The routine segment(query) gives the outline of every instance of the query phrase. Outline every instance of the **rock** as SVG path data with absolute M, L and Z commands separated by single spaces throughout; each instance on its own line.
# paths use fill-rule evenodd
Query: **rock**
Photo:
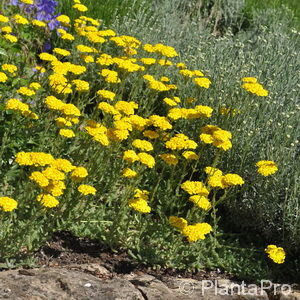
M 268 295 L 264 289 L 261 290 L 258 286 L 234 282 L 227 279 L 204 280 L 200 281 L 194 279 L 165 276 L 157 277 L 140 272 L 136 274 L 132 273 L 123 275 L 112 274 L 106 269 L 96 264 L 84 264 L 82 265 L 68 265 L 70 269 L 60 268 L 46 268 L 27 270 L 13 270 L 0 272 L 0 299 L 19 300 L 124 300 L 243 300 L 269 300 Z M 287 300 L 300 300 L 300 291 L 293 291 L 288 294 L 284 288 L 289 286 L 276 284 L 272 285 L 270 283 L 269 288 L 270 299 Z M 271 294 L 273 289 L 277 295 Z
M 279 298 L 279 300 L 300 300 L 300 291 L 294 291 L 290 293 L 280 293 Z
M 31 300 L 90 300 L 94 299 L 109 300 L 143 300 L 144 298 L 141 292 L 131 283 L 127 279 L 117 278 L 110 280 L 101 280 L 94 276 L 81 272 L 59 268 L 31 269 L 33 275 L 25 275 L 21 274 L 16 270 L 0 272 L 0 299 L 18 300 L 22 299 Z

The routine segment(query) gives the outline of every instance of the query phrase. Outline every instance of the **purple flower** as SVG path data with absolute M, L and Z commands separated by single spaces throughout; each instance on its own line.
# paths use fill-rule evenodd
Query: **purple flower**
M 43 47 L 42 52 L 48 52 L 51 48 L 52 46 L 50 40 L 48 40 L 44 43 Z
M 61 24 L 55 18 L 59 15 L 55 15 L 55 11 L 58 4 L 57 1 L 53 0 L 35 0 L 34 4 L 30 5 L 26 5 L 25 9 L 27 13 L 32 15 L 35 19 L 42 21 L 47 21 L 48 23 L 49 21 L 48 26 L 50 30 L 53 30 Z M 24 4 L 22 3 L 19 4 L 19 0 L 12 0 L 10 1 L 11 5 L 19 5 L 24 8 Z
M 18 5 L 18 0 L 11 0 L 11 5 L 15 5 L 14 6 Z

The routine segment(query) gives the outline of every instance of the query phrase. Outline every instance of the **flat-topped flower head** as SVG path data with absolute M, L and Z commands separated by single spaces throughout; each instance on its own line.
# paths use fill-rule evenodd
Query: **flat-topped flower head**
M 286 254 L 283 248 L 282 247 L 278 247 L 275 245 L 268 245 L 265 251 L 268 255 L 269 258 L 275 262 L 275 263 L 280 264 L 284 263 L 286 255 Z
M 273 174 L 277 172 L 278 171 L 278 167 L 276 163 L 273 161 L 263 160 L 258 162 L 257 161 L 256 165 L 258 168 L 257 172 L 264 176 L 268 176 Z

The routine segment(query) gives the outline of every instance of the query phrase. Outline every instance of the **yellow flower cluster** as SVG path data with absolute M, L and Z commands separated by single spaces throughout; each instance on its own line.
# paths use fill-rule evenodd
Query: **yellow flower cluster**
M 211 125 L 207 125 L 201 128 L 200 140 L 207 144 L 211 144 L 218 148 L 219 148 L 225 151 L 231 148 L 232 146 L 231 140 L 232 136 L 232 134 L 228 131 L 222 129 L 217 126 Z
M 29 88 L 25 87 L 21 87 L 17 90 L 17 94 L 18 93 L 24 96 L 28 96 L 28 97 L 32 96 L 36 94 L 35 91 Z
M 149 168 L 153 168 L 155 164 L 155 160 L 153 156 L 145 152 L 141 152 L 137 154 L 134 150 L 125 150 L 123 156 L 123 160 L 124 160 L 131 163 L 138 162 L 139 162 L 143 165 L 145 165 Z
M 16 66 L 12 64 L 3 64 L 1 67 L 3 71 L 7 71 L 8 72 L 13 76 L 15 76 L 18 69 L 17 66 Z
M 83 184 L 79 186 L 78 189 L 79 192 L 84 195 L 88 195 L 90 194 L 95 195 L 96 193 L 96 189 L 93 187 L 89 185 Z
M 33 171 L 29 177 L 29 179 L 33 181 L 42 189 L 42 193 L 35 199 L 45 207 L 50 208 L 58 206 L 60 202 L 55 198 L 63 195 L 66 188 L 64 180 L 66 179 L 66 173 L 70 173 L 70 178 L 76 182 L 80 182 L 88 176 L 87 170 L 83 167 L 75 167 L 69 160 L 60 158 L 56 159 L 49 153 L 37 152 L 18 152 L 15 161 L 20 165 L 25 166 L 46 167 L 40 171 Z M 92 186 L 86 185 L 80 185 L 77 190 L 84 195 L 95 194 L 96 190 Z
M 126 178 L 133 178 L 137 176 L 138 174 L 137 172 L 129 168 L 126 168 L 122 170 L 122 176 Z
M 17 208 L 18 204 L 19 203 L 15 200 L 9 197 L 0 197 L 0 209 L 4 211 L 4 212 L 8 212 L 12 211 Z
M 216 187 L 224 189 L 233 186 L 239 185 L 243 185 L 244 181 L 240 175 L 234 174 L 229 173 L 225 175 L 224 176 L 222 171 L 216 168 L 212 167 L 206 167 L 205 170 L 204 170 L 208 177 L 208 185 L 215 188 Z
M 198 105 L 193 108 L 173 108 L 169 110 L 168 115 L 169 118 L 174 120 L 183 119 L 195 119 L 203 117 L 207 117 L 208 118 L 212 116 L 213 109 L 210 107 L 208 106 Z
M 65 127 L 69 127 L 74 125 L 78 123 L 79 121 L 78 117 L 81 116 L 80 110 L 73 104 L 71 103 L 66 103 L 59 99 L 53 96 L 49 96 L 45 98 L 45 103 L 46 105 L 49 109 L 59 111 L 62 115 L 62 117 L 60 117 L 56 118 L 56 122 L 57 126 L 61 128 L 59 131 L 59 134 L 64 137 L 69 138 L 75 137 L 75 134 L 73 130 L 64 128 Z
M 148 83 L 149 88 L 153 90 L 155 90 L 161 92 L 167 91 L 175 89 L 177 89 L 177 86 L 173 84 L 168 84 L 161 81 L 155 79 L 152 75 L 146 74 L 147 75 L 143 75 L 143 77 Z
M 186 237 L 189 242 L 195 242 L 199 240 L 203 240 L 207 237 L 204 236 L 212 231 L 212 226 L 207 223 L 197 223 L 192 225 L 188 225 L 188 221 L 183 218 L 181 218 L 174 216 L 169 217 L 169 219 L 171 225 L 179 229 L 180 232 Z
M 162 154 L 160 155 L 161 159 L 167 163 L 169 165 L 177 165 L 179 161 L 177 157 L 176 156 L 176 155 L 169 153 L 165 154 Z
M 195 205 L 204 210 L 208 210 L 211 208 L 211 204 L 208 198 L 209 192 L 208 188 L 205 186 L 203 182 L 197 181 L 187 181 L 181 184 L 181 188 L 189 194 L 190 194 L 189 201 L 193 202 Z
M 109 139 L 108 138 L 108 130 L 104 125 L 100 124 L 95 121 L 91 120 L 89 120 L 84 128 L 89 135 L 92 136 L 94 141 L 98 142 L 102 145 L 104 146 L 108 146 L 110 143 Z
M 149 192 L 145 190 L 136 189 L 135 191 L 134 198 L 128 200 L 128 204 L 130 208 L 132 208 L 137 211 L 141 213 L 149 213 L 151 212 L 151 208 L 148 204 L 147 202 L 149 198 Z
M 198 145 L 197 144 L 196 142 L 188 138 L 186 135 L 182 134 L 178 133 L 180 134 L 177 134 L 166 142 L 165 145 L 167 149 L 175 150 L 192 149 L 196 149 Z
M 276 163 L 273 161 L 262 160 L 262 161 L 257 162 L 256 165 L 258 168 L 258 173 L 259 173 L 264 176 L 268 176 L 273 174 L 277 172 L 278 171 L 278 167 Z
M 242 88 L 243 88 L 249 92 L 258 96 L 268 96 L 268 91 L 259 83 L 258 83 L 256 78 L 254 77 L 246 77 L 242 78 L 242 83 L 243 81 Z
M 181 184 L 181 188 L 189 194 L 191 195 L 195 195 L 208 196 L 209 192 L 207 188 L 205 186 L 203 182 L 199 181 L 185 181 L 185 182 Z
M 107 90 L 98 90 L 97 92 L 97 96 L 98 95 L 103 98 L 106 99 L 110 100 L 114 100 L 114 99 L 116 95 L 115 93 Z
M 284 263 L 286 254 L 283 248 L 282 247 L 278 247 L 275 245 L 268 245 L 265 251 L 268 255 L 268 257 L 274 261 L 275 263 L 280 264 Z
M 156 53 L 166 57 L 171 58 L 179 55 L 177 54 L 176 50 L 173 47 L 164 45 L 160 43 L 159 43 L 154 45 L 148 44 L 146 44 L 143 46 L 144 50 L 150 53 Z
M 8 100 L 5 106 L 5 107 L 7 110 L 20 111 L 23 116 L 28 117 L 35 120 L 39 118 L 38 115 L 31 111 L 29 105 L 25 103 L 21 102 L 21 100 L 12 98 Z

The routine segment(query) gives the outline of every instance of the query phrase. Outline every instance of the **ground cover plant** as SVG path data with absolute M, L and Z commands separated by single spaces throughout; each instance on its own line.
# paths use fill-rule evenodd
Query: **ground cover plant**
M 284 240 L 269 234 L 256 249 L 250 243 L 245 247 L 238 247 L 234 238 L 231 244 L 220 226 L 230 207 L 236 216 L 249 214 L 254 196 L 261 207 L 254 227 L 262 223 L 276 220 L 277 204 L 270 208 L 270 202 L 277 198 L 277 203 L 285 199 L 285 218 L 291 218 L 295 215 L 287 213 L 297 199 L 299 186 L 296 174 L 287 163 L 294 155 L 295 163 L 298 155 L 296 126 L 298 103 L 286 103 L 291 112 L 284 136 L 277 136 L 281 146 L 277 152 L 272 149 L 276 143 L 271 130 L 262 130 L 266 125 L 277 131 L 276 121 L 266 120 L 265 113 L 275 104 L 281 87 L 268 81 L 273 71 L 263 72 L 254 68 L 268 62 L 257 60 L 240 72 L 225 59 L 226 51 L 198 61 L 199 56 L 192 56 L 192 51 L 199 51 L 199 42 L 187 34 L 192 49 L 184 62 L 178 50 L 186 40 L 178 38 L 175 25 L 168 33 L 168 39 L 177 37 L 178 47 L 167 46 L 164 35 L 159 41 L 139 19 L 115 20 L 114 30 L 107 28 L 99 20 L 89 17 L 88 7 L 78 1 L 69 2 L 72 11 L 67 15 L 60 14 L 56 1 L 37 1 L 23 0 L 4 5 L 0 14 L 1 84 L 1 108 L 0 131 L 2 140 L 1 151 L 1 214 L 0 245 L 1 260 L 9 264 L 12 259 L 36 251 L 55 231 L 70 230 L 80 236 L 96 237 L 113 250 L 125 249 L 138 260 L 156 266 L 196 269 L 220 266 L 233 273 L 244 272 L 244 276 L 272 278 L 272 271 L 285 261 Z M 211 36 L 201 39 L 201 52 L 215 46 Z M 144 32 L 136 25 L 136 35 L 128 35 L 125 29 L 132 22 L 140 22 Z M 210 74 L 208 61 L 223 62 L 218 72 Z M 224 47 L 232 43 L 232 33 L 221 38 Z M 281 233 L 282 228 L 275 222 L 265 229 Z M 253 53 L 237 53 L 244 58 L 238 62 L 243 65 Z M 236 40 L 234 46 L 237 50 L 249 44 Z M 296 75 L 281 74 L 295 85 Z M 232 78 L 224 77 L 224 71 L 230 67 Z M 290 185 L 280 179 L 290 173 Z M 154 17 L 151 22 L 153 32 L 157 29 Z M 286 229 L 288 233 L 297 231 L 294 226 Z M 263 39 L 266 29 L 257 38 Z M 261 201 L 267 195 L 269 201 Z

